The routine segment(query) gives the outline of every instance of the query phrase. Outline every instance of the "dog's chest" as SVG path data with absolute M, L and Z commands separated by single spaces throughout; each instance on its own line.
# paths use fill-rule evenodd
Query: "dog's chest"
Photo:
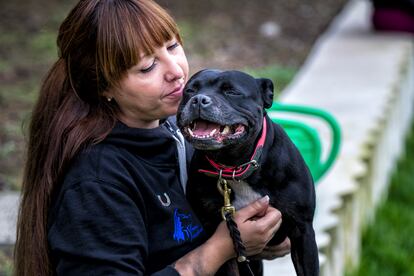
M 246 206 L 252 202 L 262 197 L 262 195 L 257 192 L 253 190 L 249 184 L 243 181 L 237 182 L 239 181 L 228 180 L 228 184 L 230 185 L 235 197 L 233 203 L 234 207 L 238 210 Z

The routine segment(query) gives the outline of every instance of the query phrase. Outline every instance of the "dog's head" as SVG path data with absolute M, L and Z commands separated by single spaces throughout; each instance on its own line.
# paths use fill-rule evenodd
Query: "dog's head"
M 211 70 L 207 69 L 197 73 L 189 80 L 184 89 L 183 98 L 178 110 L 177 117 L 177 123 L 186 139 L 196 148 L 202 150 L 215 150 L 232 145 L 242 144 L 245 142 L 254 142 L 261 130 L 264 113 L 264 109 L 268 108 L 272 105 L 273 99 L 273 84 L 271 80 L 262 78 L 255 78 L 245 73 L 238 71 L 229 71 Z

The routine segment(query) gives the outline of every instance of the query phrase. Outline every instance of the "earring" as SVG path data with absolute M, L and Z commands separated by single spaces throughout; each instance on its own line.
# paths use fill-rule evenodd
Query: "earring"
M 108 97 L 107 96 L 107 101 L 110 102 L 112 101 L 112 98 Z

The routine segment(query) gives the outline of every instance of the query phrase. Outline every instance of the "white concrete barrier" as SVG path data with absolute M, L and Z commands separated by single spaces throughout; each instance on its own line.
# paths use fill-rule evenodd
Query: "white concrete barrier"
M 321 275 L 332 276 L 344 275 L 345 268 L 351 268 L 358 264 L 360 252 L 360 241 L 362 230 L 366 224 L 370 222 L 378 204 L 386 195 L 391 173 L 398 158 L 402 152 L 406 134 L 411 122 L 414 102 L 414 51 L 413 36 L 394 33 L 376 33 L 372 31 L 370 21 L 372 7 L 369 1 L 355 0 L 349 2 L 324 35 L 320 37 L 306 63 L 292 83 L 284 92 L 281 99 L 284 103 L 304 105 L 320 108 L 329 112 L 338 120 L 342 130 L 342 145 L 338 159 L 332 168 L 317 186 L 317 198 L 318 204 L 314 224 L 317 235 L 318 246 L 321 254 Z M 288 257 L 270 262 L 265 264 L 265 275 L 296 275 L 291 261 Z M 324 144 L 329 144 L 329 131 L 311 120 L 307 122 L 319 130 Z
M 4 192 L 0 194 L 0 248 L 4 246 L 9 246 L 15 243 L 17 213 L 19 201 L 19 193 L 13 192 Z

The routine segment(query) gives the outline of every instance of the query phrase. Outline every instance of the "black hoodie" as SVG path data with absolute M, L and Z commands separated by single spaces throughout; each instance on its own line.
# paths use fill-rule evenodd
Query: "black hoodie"
M 176 260 L 201 244 L 207 239 L 198 220 L 187 202 L 180 182 L 176 143 L 165 123 L 154 129 L 133 129 L 119 122 L 108 137 L 102 142 L 82 152 L 73 163 L 65 178 L 61 187 L 52 201 L 48 223 L 48 239 L 52 264 L 58 275 L 179 275 L 171 265 Z

